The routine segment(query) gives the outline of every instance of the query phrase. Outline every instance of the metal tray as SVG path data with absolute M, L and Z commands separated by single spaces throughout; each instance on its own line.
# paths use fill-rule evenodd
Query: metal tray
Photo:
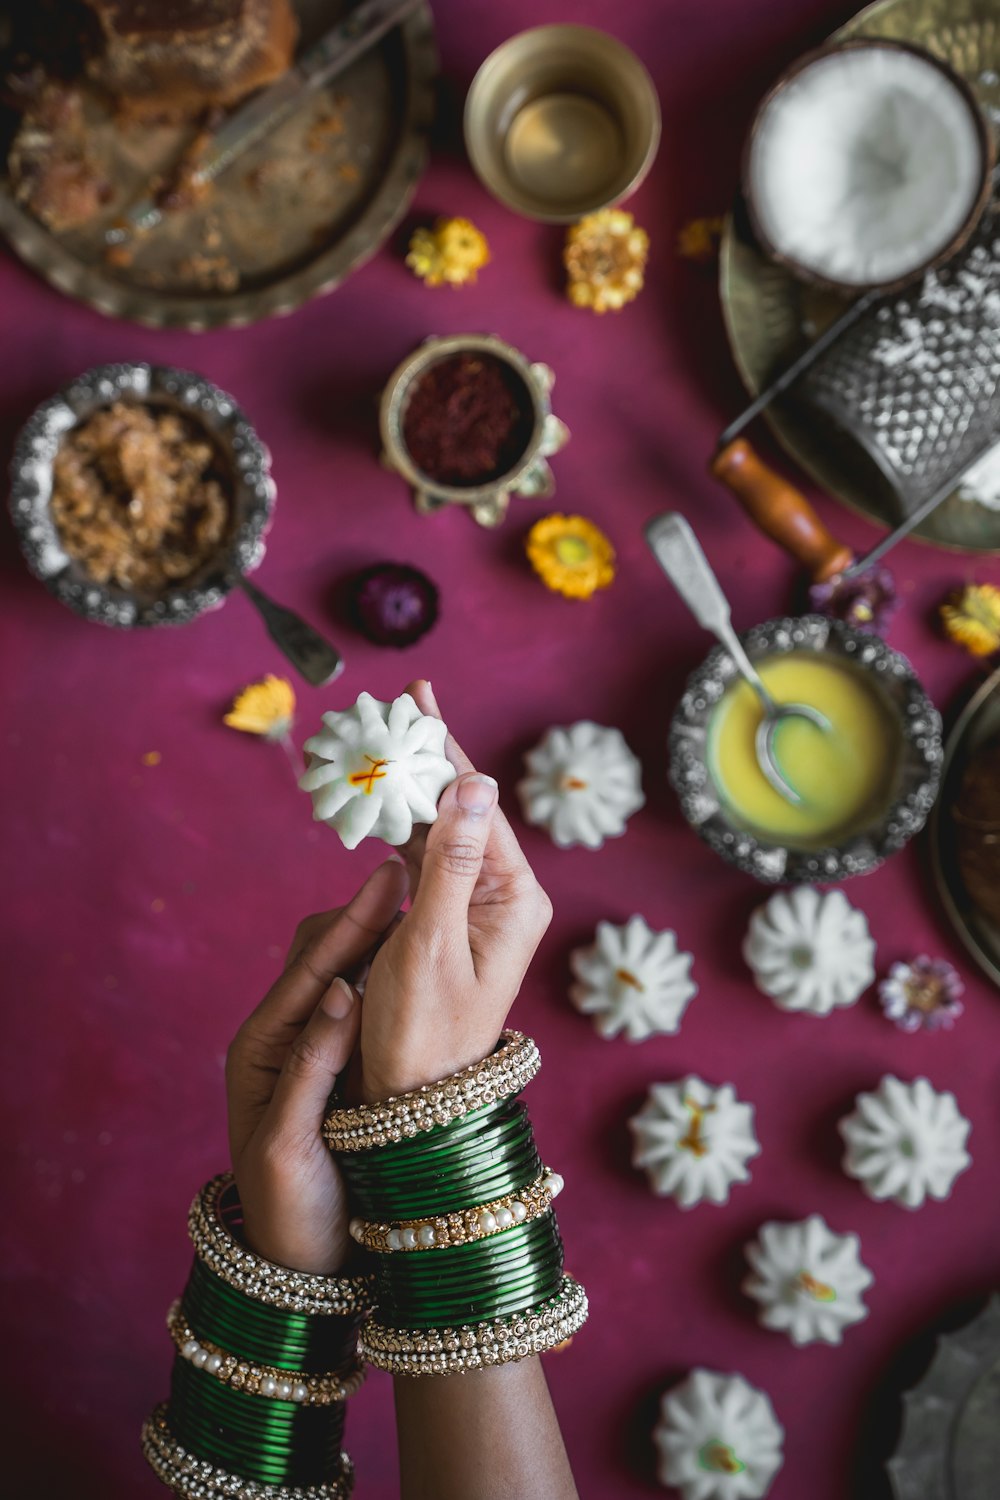
M 930 823 L 931 851 L 935 881 L 948 918 L 967 950 L 996 986 L 1000 988 L 1000 928 L 980 912 L 964 887 L 957 858 L 954 824 L 948 813 L 956 797 L 969 759 L 978 747 L 1000 732 L 1000 672 L 1000 668 L 976 691 L 962 712 L 947 738 L 941 790 Z
M 754 394 L 798 353 L 809 336 L 815 337 L 846 305 L 843 298 L 808 287 L 764 256 L 753 241 L 740 204 L 726 222 L 720 254 L 720 296 L 728 338 L 738 370 L 748 390 Z M 1000 127 L 1000 0 L 877 0 L 834 34 L 836 39 L 863 36 L 879 36 L 911 41 L 944 59 L 968 80 L 995 129 Z M 831 441 L 819 422 L 790 402 L 771 407 L 766 418 L 784 448 L 820 487 L 876 523 L 889 527 L 897 521 L 889 488 L 873 484 L 870 464 L 852 454 L 851 445 Z M 1000 513 L 954 494 L 912 533 L 930 544 L 963 551 L 1000 552 Z
M 149 325 L 201 329 L 244 324 L 291 311 L 309 299 L 334 288 L 382 244 L 406 209 L 426 161 L 426 132 L 432 118 L 437 60 L 430 9 L 424 5 L 344 74 L 303 104 L 271 137 L 255 144 L 217 183 L 205 203 L 169 216 L 139 247 L 130 265 L 109 266 L 104 245 L 105 226 L 147 187 L 151 176 L 175 160 L 186 136 L 178 126 L 117 129 L 96 95 L 86 103 L 93 144 L 116 185 L 116 197 L 93 227 L 56 237 L 14 202 L 8 186 L 0 185 L 0 231 L 24 260 L 59 289 L 105 313 Z M 309 45 L 347 9 L 342 0 L 297 0 L 302 47 Z M 238 285 L 230 287 L 230 268 L 238 273 Z

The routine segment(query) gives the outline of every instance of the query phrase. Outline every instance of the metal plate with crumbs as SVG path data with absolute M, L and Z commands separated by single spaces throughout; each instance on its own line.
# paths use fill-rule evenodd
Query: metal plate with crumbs
M 129 204 L 145 194 L 153 177 L 170 169 L 190 137 L 191 126 L 166 125 L 119 128 L 96 92 L 87 95 L 86 110 L 92 150 L 115 187 L 115 196 L 92 226 L 56 236 L 14 202 L 8 183 L 0 182 L 0 230 L 23 259 L 57 288 L 105 313 L 150 325 L 198 329 L 245 324 L 289 311 L 336 286 L 382 244 L 406 209 L 426 161 L 426 133 L 432 117 L 437 60 L 430 9 L 424 4 L 338 78 L 313 93 L 269 137 L 256 142 L 217 180 L 205 201 L 170 214 L 125 257 L 106 251 L 105 231 Z M 341 0 L 296 0 L 301 50 L 315 42 L 349 7 Z

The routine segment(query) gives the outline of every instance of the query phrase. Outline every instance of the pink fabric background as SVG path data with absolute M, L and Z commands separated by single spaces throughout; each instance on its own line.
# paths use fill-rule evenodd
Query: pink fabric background
M 570 1351 L 549 1359 L 549 1374 L 584 1500 L 642 1497 L 655 1491 L 650 1430 L 660 1392 L 694 1363 L 741 1372 L 770 1393 L 788 1436 L 774 1500 L 881 1497 L 880 1463 L 892 1440 L 900 1391 L 931 1349 L 921 1331 L 996 1283 L 1000 1003 L 943 925 L 918 846 L 848 890 L 870 917 L 881 966 L 922 949 L 954 958 L 967 980 L 967 1013 L 951 1036 L 909 1038 L 885 1022 L 873 998 L 824 1021 L 784 1016 L 753 989 L 738 953 L 748 916 L 765 892 L 715 859 L 683 824 L 664 776 L 664 735 L 683 681 L 709 645 L 659 575 L 640 537 L 645 518 L 670 505 L 691 516 L 745 626 L 791 606 L 794 571 L 704 472 L 715 434 L 742 399 L 722 331 L 712 272 L 675 260 L 677 225 L 731 201 L 742 132 L 755 99 L 786 62 L 846 18 L 850 7 L 825 0 L 650 0 L 623 5 L 439 0 L 446 123 L 485 52 L 525 24 L 573 18 L 613 29 L 648 61 L 664 102 L 664 141 L 657 165 L 632 206 L 653 237 L 650 283 L 639 304 L 598 321 L 561 299 L 558 231 L 512 217 L 480 191 L 449 133 L 417 195 L 418 214 L 466 212 L 487 232 L 495 258 L 474 290 L 429 292 L 410 278 L 394 245 L 335 294 L 282 321 L 202 336 L 141 331 L 71 304 L 8 256 L 1 262 L 3 450 L 38 399 L 96 361 L 143 358 L 192 366 L 237 395 L 272 449 L 280 499 L 260 582 L 340 640 L 350 668 L 330 692 L 300 688 L 299 738 L 363 689 L 391 698 L 413 674 L 431 676 L 452 728 L 480 765 L 498 774 L 510 813 L 521 754 L 549 725 L 589 717 L 621 728 L 643 760 L 647 808 L 602 852 L 557 852 L 541 834 L 524 830 L 524 845 L 555 902 L 556 918 L 513 1015 L 540 1042 L 546 1065 L 530 1096 L 543 1155 L 568 1178 L 560 1209 L 570 1266 L 591 1291 L 593 1317 Z M 186 1208 L 195 1187 L 226 1162 L 221 1062 L 230 1036 L 273 979 L 297 919 L 345 897 L 380 857 L 374 846 L 349 857 L 311 817 L 281 751 L 221 727 L 221 715 L 236 689 L 283 663 L 243 599 L 180 632 L 112 633 L 77 620 L 25 574 L 8 524 L 3 525 L 6 1061 L 2 1106 L 15 1146 L 6 1160 L 0 1262 L 6 1292 L 4 1398 L 14 1435 L 2 1462 L 8 1494 L 134 1500 L 161 1493 L 138 1455 L 138 1425 L 167 1387 L 171 1351 L 162 1318 L 187 1273 Z M 619 548 L 620 580 L 586 606 L 546 594 L 523 562 L 522 535 L 543 506 L 523 501 L 492 535 L 457 513 L 418 519 L 400 482 L 375 462 L 374 400 L 388 371 L 429 332 L 494 330 L 556 370 L 555 407 L 574 435 L 555 463 L 559 505 L 594 517 Z M 836 1120 L 889 1069 L 955 1090 L 972 1123 L 973 1164 L 948 1203 L 909 1213 L 871 1203 L 839 1172 Z M 876 1280 L 869 1317 L 840 1347 L 800 1351 L 760 1328 L 738 1290 L 742 1244 L 768 1216 L 798 1218 L 815 1210 L 860 1235 Z M 630 1168 L 627 1123 L 650 1083 L 693 1070 L 754 1102 L 763 1155 L 727 1207 L 678 1212 Z M 699 992 L 678 1035 L 637 1046 L 602 1041 L 567 1002 L 567 956 L 602 917 L 623 920 L 636 910 L 694 951 Z M 442 586 L 443 620 L 426 642 L 402 655 L 370 648 L 338 618 L 336 585 L 355 568 L 388 556 L 422 565 Z M 944 711 L 962 702 L 978 670 L 935 634 L 934 609 L 946 587 L 999 566 L 906 544 L 894 557 L 906 607 L 890 632 Z M 362 1500 L 397 1492 L 388 1382 L 377 1375 L 351 1405 L 347 1431 Z M 833 526 L 861 549 L 875 533 L 828 500 L 819 503 Z

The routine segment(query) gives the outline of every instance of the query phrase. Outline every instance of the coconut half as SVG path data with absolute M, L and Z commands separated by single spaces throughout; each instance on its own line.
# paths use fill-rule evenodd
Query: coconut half
M 991 139 L 973 95 L 962 79 L 928 53 L 890 40 L 857 41 L 810 54 L 789 71 L 762 103 L 752 128 L 745 166 L 745 187 L 753 225 L 765 248 L 800 274 L 840 287 L 890 286 L 907 280 L 955 249 L 975 223 L 987 197 L 992 155 Z

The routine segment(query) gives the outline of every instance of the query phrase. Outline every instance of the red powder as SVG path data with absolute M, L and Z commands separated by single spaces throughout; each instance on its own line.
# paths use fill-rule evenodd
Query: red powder
M 448 357 L 431 365 L 415 384 L 403 417 L 403 439 L 414 464 L 430 479 L 446 485 L 475 486 L 500 477 L 512 469 L 525 450 L 534 424 L 530 400 L 522 381 L 508 365 L 490 355 L 465 353 Z

